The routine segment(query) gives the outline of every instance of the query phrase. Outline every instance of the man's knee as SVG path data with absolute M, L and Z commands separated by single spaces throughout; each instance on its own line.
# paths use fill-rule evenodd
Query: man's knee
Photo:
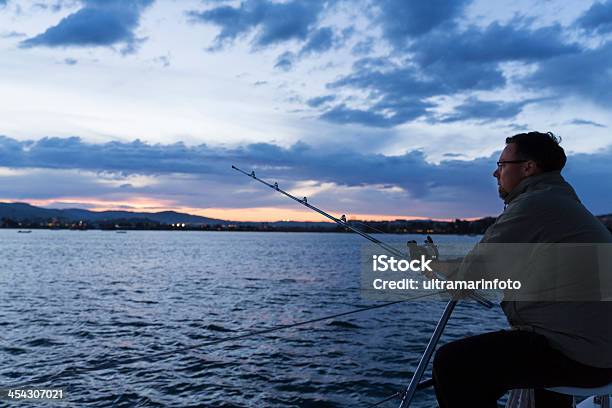
M 459 342 L 452 342 L 444 345 L 439 348 L 434 356 L 432 372 L 434 383 L 434 387 L 440 407 L 454 407 L 467 406 L 463 400 L 466 388 L 466 384 L 461 381 L 467 377 L 461 372 L 462 358 L 464 353 L 461 352 L 461 346 Z
M 488 372 L 496 367 L 495 361 L 499 361 L 500 353 L 506 350 L 509 344 L 513 344 L 513 333 L 505 331 L 497 331 L 469 337 L 448 343 L 439 348 L 434 358 L 434 368 L 449 370 L 453 372 Z
M 470 337 L 448 343 L 440 347 L 434 356 L 433 367 L 434 376 L 440 377 L 442 375 L 446 378 L 453 378 L 454 381 L 468 381 L 479 378 L 484 381 L 491 371 L 495 369 L 495 359 L 491 356 L 499 354 L 502 350 L 493 346 L 494 350 L 486 343 L 494 337 L 498 337 L 502 334 L 496 333 L 489 333 L 489 334 Z
M 441 407 L 454 407 L 477 406 L 481 407 L 496 406 L 496 401 L 505 390 L 497 382 L 496 376 L 491 373 L 490 366 L 495 364 L 494 359 L 489 358 L 489 354 L 484 350 L 486 346 L 482 343 L 483 337 L 476 336 L 444 344 L 439 348 L 434 357 L 432 374 L 437 398 Z
M 447 373 L 451 372 L 454 369 L 461 365 L 460 360 L 462 355 L 458 342 L 452 342 L 444 345 L 439 348 L 435 354 L 433 362 L 433 367 L 434 373 L 439 374 L 442 372 Z

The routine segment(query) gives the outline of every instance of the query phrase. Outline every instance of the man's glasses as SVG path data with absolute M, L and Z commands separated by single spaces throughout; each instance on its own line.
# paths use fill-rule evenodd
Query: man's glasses
M 497 164 L 498 169 L 500 169 L 502 168 L 504 164 L 523 163 L 529 161 L 527 160 L 507 160 L 503 161 L 498 161 Z

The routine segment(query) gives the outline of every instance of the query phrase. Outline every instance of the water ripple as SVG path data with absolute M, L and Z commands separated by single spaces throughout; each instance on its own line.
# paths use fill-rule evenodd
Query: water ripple
M 314 234 L 195 232 L 134 232 L 126 235 L 103 232 L 36 231 L 17 241 L 13 230 L 0 230 L 0 246 L 11 257 L 0 257 L 0 353 L 0 384 L 66 388 L 68 406 L 117 407 L 205 406 L 224 407 L 335 407 L 368 405 L 406 386 L 444 305 L 440 302 L 414 302 L 366 312 L 343 319 L 338 319 L 175 354 L 149 360 L 146 356 L 247 332 L 319 317 L 371 304 L 360 299 L 359 285 L 361 237 L 345 234 Z M 499 310 L 485 311 L 470 303 L 458 307 L 442 341 L 504 326 L 504 319 Z M 416 407 L 429 407 L 435 403 L 430 389 L 419 394 Z M 441 237 L 469 248 L 471 238 Z M 387 235 L 385 239 L 400 242 L 418 237 Z

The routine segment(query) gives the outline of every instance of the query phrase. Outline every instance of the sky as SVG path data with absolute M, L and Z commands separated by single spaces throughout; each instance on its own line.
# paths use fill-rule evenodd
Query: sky
M 324 220 L 318 215 L 231 169 L 232 164 L 255 174 L 332 213 L 360 219 L 428 218 L 445 219 L 496 216 L 503 208 L 492 173 L 506 137 L 526 131 L 551 131 L 560 136 L 569 161 L 563 172 L 590 211 L 596 214 L 612 213 L 612 1 L 499 0 L 410 1 L 406 0 L 271 1 L 153 0 L 66 0 L 36 1 L 0 0 L 0 201 L 16 201 L 54 208 L 122 209 L 142 211 L 174 210 L 228 220 Z

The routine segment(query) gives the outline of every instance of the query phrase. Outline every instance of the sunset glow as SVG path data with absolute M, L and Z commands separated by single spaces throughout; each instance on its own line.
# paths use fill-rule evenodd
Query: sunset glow
M 323 216 L 310 210 L 268 207 L 240 208 L 194 208 L 174 206 L 168 201 L 154 200 L 147 198 L 137 198 L 126 201 L 105 201 L 97 199 L 72 197 L 63 197 L 56 200 L 43 200 L 31 199 L 25 200 L 32 205 L 51 208 L 86 208 L 92 211 L 119 211 L 152 212 L 173 211 L 211 218 L 233 221 L 247 222 L 251 221 L 256 222 L 291 221 L 314 222 L 333 222 Z M 408 220 L 426 219 L 426 218 L 400 214 L 396 215 L 362 213 L 358 214 L 346 214 L 348 220 L 392 221 L 397 219 Z M 342 214 L 332 211 L 328 211 L 331 215 L 339 218 Z M 4 202 L 13 202 L 4 200 Z

